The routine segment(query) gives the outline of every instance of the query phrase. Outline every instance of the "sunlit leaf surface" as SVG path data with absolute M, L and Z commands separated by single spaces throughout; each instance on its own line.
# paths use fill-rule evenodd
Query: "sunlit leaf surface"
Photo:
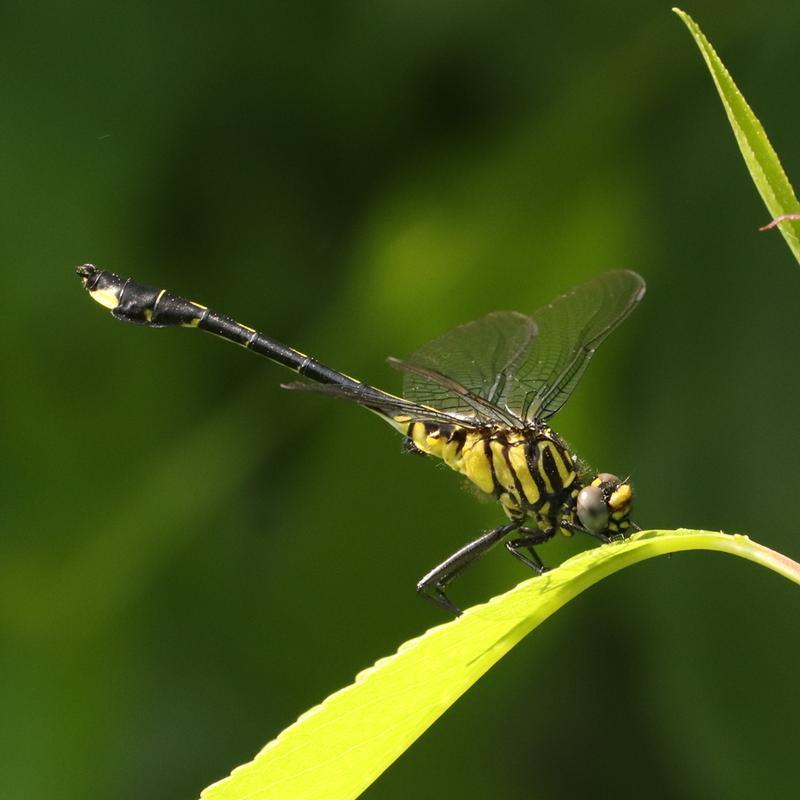
M 680 9 L 674 8 L 675 13 L 684 21 L 698 46 L 714 81 L 745 162 L 755 184 L 773 219 L 800 211 L 800 204 L 762 125 L 755 115 L 712 46 L 693 19 Z M 784 219 L 779 226 L 782 234 L 796 258 L 800 263 L 800 221 L 793 219 Z
M 742 536 L 700 531 L 644 531 L 626 541 L 587 550 L 542 577 L 531 578 L 507 593 L 466 611 L 461 618 L 437 627 L 401 646 L 398 652 L 359 674 L 353 684 L 331 695 L 264 747 L 253 761 L 236 769 L 230 777 L 206 788 L 201 800 L 324 800 L 340 800 L 357 797 L 441 715 L 463 693 L 530 631 L 586 588 L 622 568 L 657 555 L 692 549 L 716 550 L 731 553 L 761 564 L 800 584 L 800 565 Z

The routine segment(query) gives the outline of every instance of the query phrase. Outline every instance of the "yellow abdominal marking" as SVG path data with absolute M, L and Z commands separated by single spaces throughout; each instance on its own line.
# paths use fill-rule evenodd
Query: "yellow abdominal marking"
M 436 430 L 428 433 L 423 422 L 405 422 L 406 417 L 399 416 L 391 420 L 396 428 L 407 435 L 418 449 L 425 453 L 442 459 L 447 466 L 466 477 L 486 493 L 492 493 L 494 489 L 494 478 L 489 461 L 484 451 L 484 437 L 480 434 L 468 431 L 462 447 L 457 440 L 450 442 Z
M 105 289 L 100 289 L 98 290 L 90 291 L 89 293 L 92 299 L 102 306 L 110 310 L 115 309 L 119 304 L 118 292 Z
M 197 318 L 193 318 L 188 322 L 183 324 L 184 327 L 198 327 L 201 321 L 199 317 Z M 201 310 L 206 311 L 207 307 L 194 301 L 190 301 L 191 305 Z
M 448 442 L 442 437 L 440 449 L 441 452 L 440 456 L 447 465 L 453 469 L 457 469 L 454 465 L 459 461 L 460 455 L 458 452 L 459 446 L 458 441 L 452 441 Z
M 484 451 L 484 442 L 483 437 L 475 433 L 468 433 L 467 438 L 459 458 L 461 469 L 458 469 L 484 492 L 492 494 L 495 484 L 491 465 Z M 457 469 L 452 463 L 447 465 Z
M 143 312 L 145 318 L 147 322 L 151 322 L 153 318 L 153 312 L 157 307 L 162 298 L 166 293 L 166 289 L 162 289 L 159 293 L 155 300 L 150 308 L 145 308 Z

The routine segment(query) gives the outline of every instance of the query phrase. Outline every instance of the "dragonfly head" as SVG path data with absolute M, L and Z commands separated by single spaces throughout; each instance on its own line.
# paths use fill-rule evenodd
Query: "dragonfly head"
M 609 473 L 599 473 L 590 484 L 579 491 L 577 502 L 577 515 L 580 523 L 590 532 L 596 534 L 604 534 L 612 537 L 626 534 L 631 525 L 629 518 L 632 506 L 633 491 L 629 482 Z

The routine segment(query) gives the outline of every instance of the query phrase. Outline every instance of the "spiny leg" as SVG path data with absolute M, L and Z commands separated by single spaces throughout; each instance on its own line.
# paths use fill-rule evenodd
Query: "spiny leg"
M 450 601 L 444 591 L 449 582 L 459 574 L 474 561 L 482 556 L 510 532 L 520 528 L 521 522 L 517 521 L 506 524 L 485 533 L 475 540 L 469 543 L 457 551 L 421 579 L 417 585 L 417 592 L 424 597 L 457 616 L 461 614 L 461 610 Z
M 524 534 L 516 539 L 506 542 L 506 547 L 510 553 L 539 574 L 543 574 L 547 569 L 534 549 L 534 546 L 544 543 L 552 538 L 556 534 L 556 529 L 552 528 L 547 531 L 538 531 L 524 528 L 520 531 Z M 522 552 L 527 551 L 528 555 Z
M 580 525 L 570 522 L 562 521 L 559 526 L 573 533 L 578 533 L 587 535 L 599 540 L 603 543 L 610 543 L 613 539 L 606 534 L 589 530 Z
M 627 535 L 631 532 L 641 532 L 641 527 L 632 522 L 629 522 L 629 530 L 621 531 L 610 536 L 604 533 L 599 533 L 591 531 L 575 523 L 563 522 L 559 525 L 572 533 L 579 533 L 587 535 L 597 539 L 601 542 L 605 544 L 624 541 Z

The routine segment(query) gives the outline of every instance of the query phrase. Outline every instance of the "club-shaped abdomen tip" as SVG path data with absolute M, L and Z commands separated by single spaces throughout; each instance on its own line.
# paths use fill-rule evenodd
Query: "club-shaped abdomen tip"
M 82 285 L 88 292 L 91 298 L 106 309 L 113 311 L 119 304 L 124 281 L 112 273 L 103 270 L 91 264 L 84 264 L 76 267 L 76 272 L 81 279 Z
M 92 264 L 83 264 L 75 268 L 77 274 L 81 279 L 82 283 L 85 288 L 89 288 L 88 284 L 96 275 L 100 270 Z

